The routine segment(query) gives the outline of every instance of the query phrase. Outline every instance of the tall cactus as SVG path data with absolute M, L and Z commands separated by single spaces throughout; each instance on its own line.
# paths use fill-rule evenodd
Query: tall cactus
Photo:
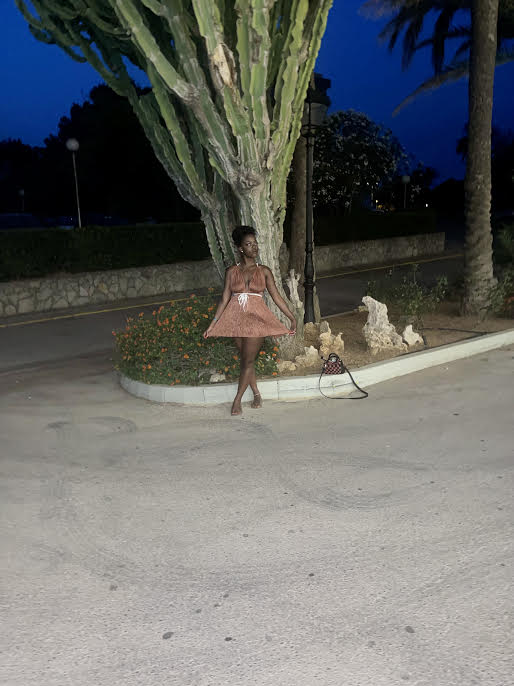
M 36 14 L 31 13 L 24 0 L 15 0 L 37 39 L 58 45 L 74 59 L 89 62 L 116 92 L 128 98 L 157 156 L 183 197 L 201 211 L 214 261 L 221 276 L 234 257 L 230 234 L 235 223 L 250 224 L 258 229 L 262 260 L 279 276 L 278 258 L 286 203 L 286 181 L 300 127 L 305 96 L 333 0 L 30 0 Z M 130 64 L 145 72 L 152 88 L 143 94 L 137 91 L 128 71 Z

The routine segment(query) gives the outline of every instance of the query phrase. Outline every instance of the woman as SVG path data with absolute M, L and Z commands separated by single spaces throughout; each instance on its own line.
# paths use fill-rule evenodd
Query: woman
M 296 331 L 296 320 L 278 291 L 271 271 L 268 267 L 257 264 L 258 246 L 255 229 L 247 226 L 237 226 L 231 235 L 241 257 L 241 262 L 227 269 L 223 294 L 212 322 L 204 334 L 205 339 L 211 336 L 233 337 L 240 354 L 240 375 L 237 393 L 233 402 L 231 415 L 242 415 L 241 401 L 244 393 L 250 384 L 254 397 L 251 408 L 261 408 L 262 402 L 256 380 L 254 362 L 266 336 L 294 335 Z M 264 302 L 263 293 L 266 288 L 278 308 L 291 320 L 291 326 L 289 330 L 273 315 Z

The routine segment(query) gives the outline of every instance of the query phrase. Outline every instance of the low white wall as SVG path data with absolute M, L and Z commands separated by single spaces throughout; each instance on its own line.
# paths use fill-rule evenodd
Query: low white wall
M 204 260 L 166 265 L 108 271 L 55 275 L 42 278 L 30 279 L 0 283 L 0 317 L 33 312 L 39 312 L 97 304 L 104 304 L 129 298 L 148 297 L 204 288 L 220 283 L 212 260 Z M 435 233 L 406 237 L 346 243 L 319 247 L 315 250 L 316 268 L 318 274 L 333 272 L 342 268 L 382 263 L 413 258 L 424 255 L 436 255 L 444 250 L 445 233 Z M 287 255 L 282 251 L 282 270 L 287 270 Z

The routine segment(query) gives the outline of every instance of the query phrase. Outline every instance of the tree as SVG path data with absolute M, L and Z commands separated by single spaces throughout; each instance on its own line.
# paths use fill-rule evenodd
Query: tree
M 46 139 L 42 157 L 41 183 L 44 187 L 44 200 L 47 212 L 55 214 L 75 212 L 73 183 L 70 154 L 64 145 L 70 137 L 78 139 L 80 146 L 78 157 L 81 198 L 87 221 L 87 212 L 115 215 L 137 222 L 150 216 L 160 220 L 180 220 L 185 221 L 197 218 L 197 210 L 184 202 L 154 154 L 152 148 L 127 99 L 118 95 L 106 85 L 100 85 L 93 88 L 84 104 L 72 106 L 69 115 L 61 118 L 57 135 L 51 135 Z
M 496 282 L 493 274 L 491 216 L 491 135 L 494 75 L 497 43 L 498 0 L 473 0 L 471 9 L 472 29 L 470 57 L 469 100 L 469 138 L 465 180 L 464 184 L 466 231 L 465 246 L 464 293 L 462 307 L 464 313 L 477 314 L 489 307 L 492 288 Z
M 465 184 L 465 208 L 466 230 L 465 257 L 465 285 L 462 306 L 463 313 L 478 313 L 488 309 L 491 291 L 494 284 L 490 214 L 491 200 L 491 128 L 494 73 L 496 64 L 514 59 L 514 53 L 506 40 L 514 36 L 514 3 L 510 0 L 502 0 L 500 12 L 498 0 L 432 0 L 422 3 L 415 0 L 404 0 L 400 3 L 395 0 L 371 0 L 366 6 L 382 12 L 393 12 L 393 16 L 381 34 L 390 37 L 389 48 L 393 49 L 400 34 L 404 30 L 403 55 L 404 67 L 408 66 L 413 55 L 420 48 L 431 45 L 435 76 L 417 88 L 400 106 L 404 105 L 422 92 L 469 74 L 468 102 L 470 115 L 469 130 L 470 135 Z M 438 15 L 430 39 L 417 42 L 427 15 L 434 10 Z M 445 45 L 447 41 L 456 38 L 462 41 L 450 63 L 444 67 Z M 458 10 L 470 10 L 471 21 L 468 26 L 452 26 L 452 22 Z
M 469 74 L 469 55 L 472 39 L 471 12 L 472 0 L 430 0 L 423 2 L 416 0 L 367 0 L 363 6 L 362 11 L 376 18 L 388 15 L 392 16 L 380 33 L 380 39 L 387 40 L 390 52 L 394 49 L 403 33 L 402 52 L 402 65 L 404 69 L 409 67 L 415 54 L 423 48 L 430 48 L 434 75 L 425 81 L 401 102 L 395 110 L 397 112 L 421 94 L 435 89 L 446 83 L 458 80 Z M 511 42 L 514 37 L 514 0 L 500 0 L 498 13 L 496 65 L 504 64 L 514 59 L 514 49 Z M 429 38 L 418 40 L 426 24 L 432 21 L 435 12 L 436 16 Z M 451 59 L 446 61 L 448 41 L 459 43 Z M 463 17 L 467 14 L 469 18 L 468 23 L 463 23 Z
M 316 138 L 313 193 L 315 203 L 318 208 L 333 205 L 345 205 L 350 208 L 355 197 L 365 195 L 372 197 L 385 183 L 390 182 L 398 171 L 408 163 L 408 156 L 398 140 L 393 135 L 391 131 L 373 121 L 365 114 L 351 110 L 335 112 L 328 119 L 327 125 L 320 130 Z
M 250 224 L 258 227 L 262 258 L 279 277 L 278 259 L 286 201 L 286 181 L 301 123 L 303 105 L 332 0 L 234 0 L 233 4 L 219 0 L 52 0 L 31 0 L 38 16 L 31 13 L 23 0 L 16 0 L 37 39 L 58 45 L 76 60 L 90 62 L 111 88 L 128 99 L 158 157 L 184 199 L 200 210 L 214 261 L 221 276 L 234 257 L 230 233 L 235 223 Z M 151 86 L 147 92 L 140 93 L 129 76 L 129 63 L 145 73 Z

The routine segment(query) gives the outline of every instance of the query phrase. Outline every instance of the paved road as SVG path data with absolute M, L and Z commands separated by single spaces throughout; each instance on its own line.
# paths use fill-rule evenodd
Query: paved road
M 510 686 L 514 672 L 513 640 L 514 556 L 514 460 L 512 426 L 514 351 L 513 347 L 374 386 L 369 400 L 357 403 L 322 400 L 298 403 L 267 403 L 261 411 L 246 410 L 242 418 L 230 418 L 228 407 L 202 408 L 157 405 L 131 398 L 120 389 L 104 354 L 46 366 L 33 371 L 4 373 L 0 387 L 1 482 L 0 521 L 2 616 L 0 683 L 10 686 L 163 686 L 444 686 Z
M 112 330 L 123 327 L 126 317 L 143 310 L 152 310 L 155 306 L 143 307 L 141 303 L 166 301 L 172 298 L 187 297 L 187 293 L 138 300 L 54 313 L 28 315 L 0 320 L 0 371 L 36 365 L 112 349 Z M 388 269 L 356 271 L 318 280 L 318 288 L 322 312 L 326 316 L 352 310 L 360 304 L 368 283 Z M 433 281 L 440 273 L 446 273 L 452 280 L 462 269 L 461 258 L 435 260 L 420 265 L 422 280 Z M 412 267 L 408 265 L 394 270 L 397 279 Z

